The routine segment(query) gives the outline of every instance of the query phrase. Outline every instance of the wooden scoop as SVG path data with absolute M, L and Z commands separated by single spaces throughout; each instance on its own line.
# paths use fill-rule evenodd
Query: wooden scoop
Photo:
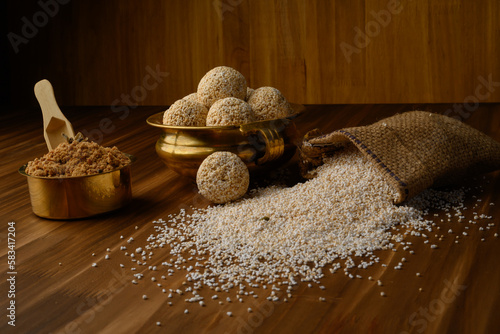
M 59 144 L 67 141 L 63 134 L 71 138 L 75 137 L 72 125 L 66 118 L 61 111 L 56 101 L 52 85 L 48 80 L 44 79 L 36 83 L 34 89 L 35 95 L 40 105 L 43 114 L 44 136 L 49 151 L 57 147 Z

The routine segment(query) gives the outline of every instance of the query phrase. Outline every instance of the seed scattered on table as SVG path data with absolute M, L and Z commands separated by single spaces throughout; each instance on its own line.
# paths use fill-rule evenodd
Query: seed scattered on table
M 151 259 L 156 249 L 165 248 L 168 257 L 158 267 L 159 274 L 184 273 L 183 291 L 173 289 L 178 293 L 193 293 L 205 286 L 219 294 L 210 296 L 215 300 L 235 288 L 237 301 L 244 301 L 243 296 L 251 295 L 257 298 L 256 293 L 249 293 L 250 287 L 272 290 L 263 297 L 275 302 L 280 300 L 276 293 L 288 285 L 285 294 L 293 287 L 304 282 L 309 288 L 315 284 L 322 290 L 321 281 L 327 273 L 343 272 L 350 278 L 362 278 L 355 270 L 378 264 L 388 271 L 387 264 L 374 254 L 374 250 L 396 250 L 414 254 L 412 243 L 404 241 L 406 236 L 422 237 L 434 249 L 439 243 L 432 244 L 434 237 L 444 241 L 442 234 L 435 234 L 437 220 L 431 221 L 425 218 L 429 208 L 438 209 L 441 216 L 460 210 L 459 216 L 463 216 L 465 192 L 461 189 L 449 191 L 428 190 L 413 199 L 409 203 L 396 206 L 393 202 L 395 192 L 373 166 L 357 151 L 348 149 L 332 158 L 326 158 L 323 165 L 316 169 L 317 178 L 289 187 L 275 185 L 251 190 L 246 198 L 236 202 L 200 209 L 192 207 L 153 222 L 155 231 L 136 254 L 145 254 Z M 401 258 L 395 269 L 401 269 L 407 259 Z M 377 286 L 383 286 L 381 280 L 377 280 Z M 319 297 L 319 301 L 326 301 L 325 297 Z

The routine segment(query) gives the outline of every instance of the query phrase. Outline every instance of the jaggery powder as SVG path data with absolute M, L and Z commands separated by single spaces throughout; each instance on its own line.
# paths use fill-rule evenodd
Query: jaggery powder
M 71 143 L 61 143 L 54 149 L 40 158 L 37 158 L 29 162 L 25 171 L 28 175 L 44 177 L 70 177 L 90 175 L 109 172 L 124 167 L 130 163 L 130 159 L 115 147 L 104 147 L 94 142 L 84 141 L 74 141 Z

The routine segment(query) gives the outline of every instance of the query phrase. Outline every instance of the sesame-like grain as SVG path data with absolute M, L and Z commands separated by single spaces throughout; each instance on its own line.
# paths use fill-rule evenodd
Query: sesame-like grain
M 213 279 L 253 280 L 257 283 L 275 283 L 283 273 L 295 280 L 300 279 L 307 281 L 316 280 L 323 278 L 322 268 L 339 259 L 352 262 L 351 256 L 364 256 L 374 259 L 373 250 L 393 248 L 392 240 L 400 238 L 389 230 L 398 224 L 418 229 L 428 226 L 428 222 L 423 219 L 424 212 L 417 208 L 416 204 L 395 206 L 393 202 L 396 194 L 370 162 L 356 149 L 351 148 L 334 157 L 325 159 L 325 164 L 318 168 L 316 178 L 289 188 L 273 185 L 266 188 L 255 189 L 250 192 L 250 197 L 224 205 L 195 210 L 191 215 L 183 210 L 175 217 L 157 227 L 158 236 L 155 240 L 167 239 L 176 246 L 171 249 L 171 254 L 179 256 L 191 250 L 207 256 L 204 273 L 188 272 L 186 276 L 205 284 Z M 428 203 L 422 199 L 422 205 Z
M 362 278 L 355 270 L 378 264 L 386 268 L 402 269 L 404 264 L 408 262 L 404 256 L 394 268 L 381 261 L 374 251 L 383 249 L 401 251 L 414 255 L 412 242 L 406 241 L 404 237 L 411 235 L 433 240 L 440 236 L 432 232 L 436 222 L 424 218 L 437 212 L 441 215 L 449 215 L 455 211 L 458 217 L 463 215 L 465 193 L 463 189 L 443 191 L 429 189 L 403 205 L 393 205 L 397 194 L 375 167 L 357 149 L 349 147 L 329 158 L 324 158 L 324 164 L 316 169 L 317 177 L 291 187 L 276 185 L 251 190 L 248 196 L 238 201 L 203 209 L 199 208 L 182 209 L 177 213 L 169 215 L 166 221 L 160 219 L 153 222 L 155 231 L 148 239 L 145 249 L 166 249 L 168 259 L 158 268 L 171 276 L 174 271 L 181 271 L 185 274 L 184 291 L 197 291 L 205 286 L 219 294 L 221 298 L 212 292 L 211 299 L 219 299 L 219 304 L 223 305 L 222 294 L 237 288 L 235 300 L 243 302 L 246 295 L 257 299 L 257 294 L 247 289 L 262 288 L 263 298 L 275 302 L 292 297 L 293 287 L 305 281 L 310 288 L 314 284 L 322 290 L 321 280 L 327 275 L 334 274 L 342 268 L 347 278 Z M 489 216 L 477 213 L 478 219 L 488 219 Z M 377 286 L 384 286 L 381 280 L 376 280 Z M 225 301 L 229 304 L 231 299 L 226 295 Z M 496 225 L 488 222 L 487 229 Z M 280 292 L 286 284 L 286 293 Z

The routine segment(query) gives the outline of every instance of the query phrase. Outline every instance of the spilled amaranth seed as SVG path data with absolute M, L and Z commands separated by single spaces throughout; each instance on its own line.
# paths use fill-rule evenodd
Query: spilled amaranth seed
M 157 256 L 162 258 L 153 261 L 164 261 L 154 267 L 164 279 L 176 272 L 182 272 L 186 275 L 182 286 L 170 287 L 168 296 L 187 294 L 185 302 L 202 302 L 197 292 L 204 287 L 214 289 L 216 293 L 206 299 L 218 299 L 217 292 L 234 292 L 235 301 L 244 302 L 244 298 L 259 298 L 257 292 L 272 302 L 292 298 L 293 287 L 303 282 L 314 283 L 324 288 L 320 283 L 327 272 L 334 273 L 342 269 L 346 277 L 362 279 L 362 275 L 352 275 L 351 270 L 366 268 L 377 263 L 387 267 L 373 251 L 380 250 L 396 251 L 398 245 L 408 254 L 413 254 L 412 243 L 404 239 L 409 235 L 423 237 L 431 250 L 440 251 L 435 243 L 429 243 L 429 237 L 444 238 L 434 229 L 440 229 L 434 221 L 451 224 L 465 215 L 465 189 L 446 191 L 428 190 L 403 205 L 393 205 L 397 195 L 371 163 L 356 149 L 351 147 L 324 162 L 316 171 L 318 177 L 291 187 L 273 185 L 252 190 L 248 197 L 225 205 L 213 206 L 204 209 L 192 208 L 153 222 L 154 230 L 142 247 L 138 247 L 141 259 L 130 257 L 131 261 L 143 266 Z M 473 224 L 482 220 L 492 220 L 490 216 L 477 214 Z M 406 259 L 402 258 L 394 269 L 403 269 Z M 433 220 L 426 219 L 432 209 Z M 487 231 L 495 224 L 488 223 Z M 144 274 L 135 274 L 139 280 Z M 452 232 L 448 225 L 444 231 Z M 383 286 L 379 279 L 376 284 Z M 230 303 L 229 296 L 224 302 Z

